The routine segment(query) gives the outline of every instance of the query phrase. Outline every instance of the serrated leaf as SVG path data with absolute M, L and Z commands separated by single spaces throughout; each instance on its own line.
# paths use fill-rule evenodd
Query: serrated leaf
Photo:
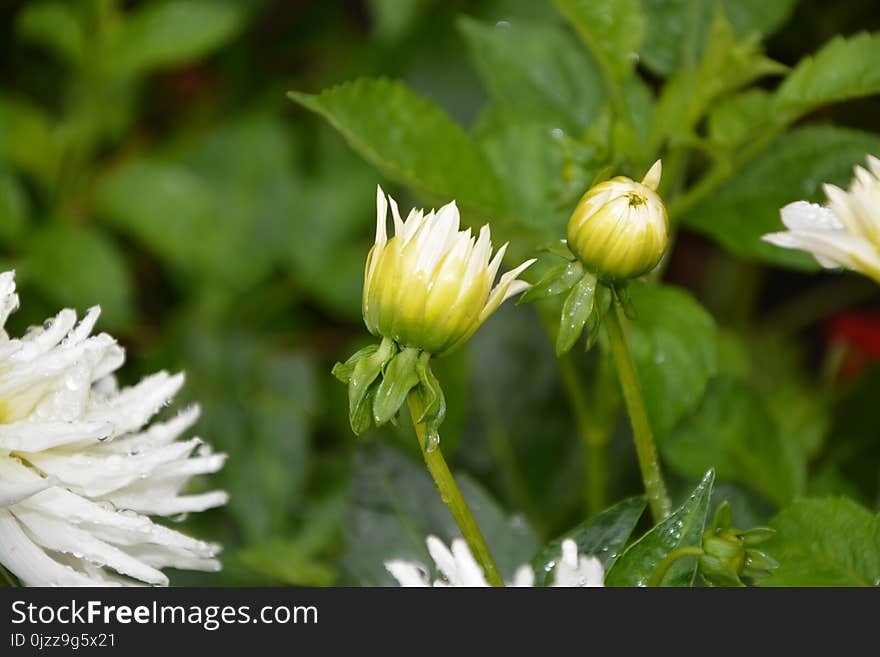
M 178 65 L 191 61 L 212 51 L 230 40 L 244 26 L 244 4 L 203 0 L 186 0 L 171 2 L 153 2 L 129 15 L 120 30 L 116 33 L 102 62 L 114 74 L 122 76 L 137 76 L 151 69 Z
M 708 380 L 715 370 L 717 354 L 717 337 L 715 324 L 712 318 L 686 291 L 670 286 L 641 286 L 631 285 L 630 290 L 632 302 L 639 317 L 629 325 L 629 340 L 653 431 L 659 439 L 670 430 L 681 417 L 699 403 Z
M 463 18 L 460 25 L 479 73 L 492 99 L 509 112 L 572 132 L 578 132 L 594 120 L 602 107 L 605 94 L 601 74 L 594 61 L 568 33 L 559 27 L 526 22 L 488 24 L 469 18 Z
M 125 257 L 117 245 L 99 232 L 71 227 L 61 223 L 51 223 L 27 235 L 26 255 L 19 267 L 21 280 L 34 285 L 54 304 L 83 310 L 98 304 L 102 309 L 101 325 L 110 328 L 126 327 L 133 318 L 133 284 Z
M 880 33 L 862 33 L 850 38 L 836 37 L 815 54 L 802 60 L 780 86 L 774 100 L 774 110 L 780 115 L 777 120 L 792 121 L 819 106 L 880 93 Z
M 463 205 L 487 212 L 496 212 L 502 207 L 498 182 L 481 152 L 464 130 L 435 103 L 417 95 L 402 83 L 385 79 L 364 78 L 336 86 L 315 95 L 292 92 L 288 94 L 291 99 L 328 120 L 346 139 L 355 150 L 390 178 L 437 202 L 447 202 L 453 198 Z
M 677 69 L 696 65 L 705 46 L 712 19 L 718 0 L 642 0 L 646 24 L 644 42 L 641 51 L 642 62 L 652 71 L 661 75 L 669 75 Z M 798 0 L 722 0 L 721 4 L 732 25 L 737 39 L 754 35 L 761 37 L 771 34 L 789 18 Z
M 667 518 L 658 524 L 624 552 L 606 575 L 605 586 L 646 586 L 659 564 L 672 550 L 683 546 L 700 545 L 707 518 L 714 479 L 714 472 L 710 470 L 685 502 Z M 671 566 L 661 582 L 661 586 L 673 587 L 692 586 L 697 568 L 696 558 L 681 558 Z
M 709 467 L 714 467 L 719 479 L 734 481 L 747 485 L 778 506 L 782 506 L 804 492 L 806 477 L 806 462 L 803 455 L 795 446 L 784 441 L 778 427 L 758 396 L 746 385 L 727 377 L 719 377 L 710 383 L 699 407 L 659 441 L 662 457 L 671 468 L 688 477 L 698 476 Z
M 615 562 L 643 513 L 646 505 L 645 499 L 640 496 L 625 499 L 593 517 L 588 519 L 546 545 L 532 561 L 536 586 L 544 586 L 552 580 L 552 573 L 561 553 L 562 542 L 567 539 L 572 539 L 578 544 L 578 553 L 597 557 L 607 572 Z
M 786 67 L 771 60 L 764 56 L 759 43 L 752 37 L 741 40 L 737 39 L 725 14 L 719 10 L 712 21 L 708 36 L 705 52 L 696 68 L 682 70 L 672 77 L 665 86 L 658 102 L 654 130 L 656 141 L 667 135 L 682 140 L 693 138 L 695 128 L 710 106 L 719 98 L 747 85 L 760 77 L 780 74 L 786 71 Z
M 813 270 L 819 268 L 812 257 L 800 251 L 779 248 L 760 240 L 763 234 L 784 230 L 778 210 L 788 203 L 798 200 L 822 201 L 821 184 L 827 182 L 847 186 L 851 178 L 854 165 L 863 163 L 866 153 L 880 153 L 880 135 L 832 126 L 809 126 L 795 129 L 777 139 L 716 192 L 682 217 L 682 222 L 689 227 L 714 239 L 735 254 L 797 269 Z
M 568 352 L 582 334 L 584 327 L 593 311 L 594 305 L 594 299 L 598 283 L 594 275 L 588 273 L 583 275 L 580 281 L 572 287 L 563 304 L 556 344 L 556 352 L 557 356 Z
M 760 586 L 880 586 L 880 516 L 846 498 L 832 499 L 802 499 L 780 512 L 770 523 L 777 531 L 776 535 L 761 545 L 761 550 L 777 561 L 780 565 L 769 577 L 759 580 Z
M 645 26 L 640 0 L 554 0 L 555 5 L 571 24 L 598 61 L 612 83 L 621 83 L 630 75 L 637 61 Z

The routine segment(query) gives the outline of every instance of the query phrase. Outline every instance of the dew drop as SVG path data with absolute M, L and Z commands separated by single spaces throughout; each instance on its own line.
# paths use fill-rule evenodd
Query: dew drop
M 425 450 L 430 453 L 435 451 L 439 447 L 440 441 L 440 437 L 438 432 L 435 430 L 428 433 L 426 437 L 426 441 Z

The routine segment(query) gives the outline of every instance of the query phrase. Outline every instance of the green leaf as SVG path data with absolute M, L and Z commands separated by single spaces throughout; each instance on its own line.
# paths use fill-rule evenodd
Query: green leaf
M 659 140 L 666 135 L 682 140 L 695 138 L 694 129 L 715 100 L 740 88 L 763 76 L 784 73 L 787 68 L 765 57 L 757 40 L 753 38 L 738 40 L 735 36 L 728 20 L 722 11 L 718 11 L 711 25 L 706 47 L 701 60 L 696 68 L 682 70 L 672 77 L 665 86 L 657 106 L 655 131 L 655 139 Z
M 346 550 L 342 562 L 351 582 L 366 586 L 398 584 L 385 570 L 384 561 L 400 559 L 421 563 L 431 572 L 434 564 L 427 551 L 425 541 L 428 535 L 436 535 L 448 545 L 451 538 L 461 535 L 448 509 L 443 503 L 425 467 L 380 444 L 361 444 L 356 451 L 349 509 L 345 525 Z M 468 477 L 456 474 L 456 478 L 505 580 L 509 581 L 518 567 L 528 562 L 540 546 L 537 539 L 521 517 L 509 517 L 488 494 Z
M 231 291 L 247 288 L 271 270 L 276 259 L 286 256 L 289 217 L 298 215 L 298 198 L 292 148 L 288 132 L 278 117 L 266 114 L 254 114 L 236 117 L 210 131 L 182 144 L 173 154 L 161 159 L 153 157 L 124 163 L 100 178 L 94 202 L 100 216 L 154 252 L 169 269 L 208 284 L 225 296 Z
M 60 149 L 53 135 L 49 118 L 43 110 L 26 99 L 0 94 L 0 161 L 5 161 L 31 175 L 46 187 L 50 187 L 54 182 L 60 158 Z
M 99 232 L 76 228 L 60 223 L 51 223 L 29 234 L 26 241 L 25 257 L 19 268 L 22 282 L 33 284 L 54 304 L 83 310 L 99 304 L 102 309 L 101 325 L 107 328 L 127 328 L 133 317 L 133 285 L 125 256 L 114 243 Z
M 815 54 L 802 60 L 778 89 L 775 97 L 774 110 L 778 115 L 777 121 L 791 121 L 820 106 L 880 93 L 880 33 L 862 33 L 849 38 L 836 37 Z
M 597 287 L 597 278 L 592 274 L 588 273 L 583 275 L 579 282 L 572 287 L 563 304 L 556 344 L 556 354 L 559 356 L 570 350 L 574 344 L 582 334 L 585 326 L 594 309 L 594 300 Z
M 685 215 L 682 220 L 685 225 L 714 239 L 736 255 L 770 262 L 777 265 L 809 270 L 818 268 L 812 257 L 799 251 L 778 248 L 761 240 L 763 234 L 784 230 L 779 215 L 780 207 L 797 200 L 822 201 L 821 184 L 827 182 L 847 186 L 852 176 L 853 165 L 863 163 L 866 153 L 880 153 L 880 135 L 831 126 L 808 126 L 796 129 L 780 137 L 711 196 Z
M 19 38 L 31 43 L 41 45 L 54 53 L 63 61 L 69 63 L 76 63 L 80 61 L 84 52 L 86 37 L 76 14 L 70 4 L 56 1 L 32 2 L 24 6 L 16 19 L 16 31 Z
M 713 108 L 708 117 L 708 136 L 712 143 L 726 149 L 731 149 L 744 143 L 751 137 L 757 134 L 758 130 L 773 120 L 772 111 L 772 95 L 763 89 L 749 89 L 749 90 L 725 99 Z
M 658 439 L 663 437 L 683 415 L 696 406 L 702 397 L 706 384 L 716 367 L 717 335 L 713 319 L 687 292 L 671 286 L 634 286 L 630 287 L 632 302 L 638 313 L 638 318 L 630 323 L 629 340 L 652 428 Z
M 564 155 L 555 138 L 553 130 L 543 123 L 521 119 L 494 108 L 484 114 L 477 130 L 478 142 L 500 184 L 508 214 L 533 235 L 528 241 L 549 241 L 564 233 L 570 210 L 559 206 L 560 173 L 565 165 Z M 511 249 L 518 249 L 519 239 L 511 242 Z
M 604 100 L 604 87 L 600 72 L 595 63 L 568 33 L 556 26 L 535 24 L 525 22 L 488 24 L 469 18 L 462 18 L 460 25 L 479 73 L 493 100 L 506 111 L 572 132 L 578 132 L 596 119 Z
M 611 83 L 620 83 L 630 76 L 637 61 L 645 26 L 640 0 L 554 0 L 554 4 L 572 25 L 596 58 Z
M 184 0 L 151 3 L 129 15 L 109 46 L 103 62 L 113 73 L 121 76 L 134 77 L 152 69 L 172 67 L 190 62 L 215 50 L 233 38 L 243 27 L 245 18 L 244 5 L 239 3 L 205 0 Z
M 705 46 L 718 0 L 642 0 L 645 21 L 644 42 L 641 50 L 642 62 L 653 72 L 666 76 L 681 68 L 695 67 Z M 741 39 L 749 36 L 764 37 L 772 33 L 787 21 L 798 0 L 722 0 L 721 4 L 732 25 L 736 37 Z
M 433 102 L 418 96 L 402 83 L 383 79 L 368 79 L 364 78 L 333 87 L 317 95 L 289 92 L 289 97 L 306 108 L 323 116 L 341 133 L 355 150 L 390 178 L 437 202 L 447 202 L 453 198 L 463 205 L 482 211 L 498 211 L 502 203 L 497 179 L 480 151 L 464 130 Z
M 763 551 L 779 562 L 779 568 L 768 577 L 758 581 L 761 586 L 880 586 L 880 516 L 846 498 L 833 499 L 802 499 L 780 512 L 770 523 L 777 531 L 776 535 L 760 547 Z
M 14 175 L 0 171 L 0 240 L 11 242 L 21 237 L 28 222 L 29 216 L 29 207 L 27 195 L 22 185 Z
M 532 567 L 536 574 L 535 586 L 544 586 L 552 580 L 552 574 L 556 561 L 560 558 L 562 542 L 567 539 L 574 539 L 578 546 L 578 553 L 594 556 L 600 559 L 606 572 L 612 567 L 643 513 L 646 505 L 645 499 L 639 496 L 625 499 L 593 517 L 588 519 L 546 545 L 532 561 Z
M 304 551 L 296 542 L 277 539 L 264 543 L 252 544 L 235 554 L 235 558 L 248 568 L 280 584 L 288 586 L 330 586 L 335 583 L 336 573 L 333 568 Z
M 674 549 L 684 546 L 701 545 L 702 535 L 705 528 L 714 479 L 714 472 L 710 470 L 685 502 L 667 518 L 658 524 L 624 552 L 606 575 L 605 586 L 645 586 L 661 561 Z M 669 568 L 661 583 L 662 586 L 688 587 L 693 585 L 697 569 L 696 558 L 681 558 Z
M 714 467 L 720 480 L 735 481 L 749 486 L 777 505 L 782 507 L 805 490 L 806 464 L 804 456 L 790 443 L 783 440 L 783 436 L 759 397 L 746 385 L 728 377 L 719 377 L 711 382 L 699 407 L 659 442 L 664 461 L 677 472 L 689 477 L 697 476 L 708 467 Z

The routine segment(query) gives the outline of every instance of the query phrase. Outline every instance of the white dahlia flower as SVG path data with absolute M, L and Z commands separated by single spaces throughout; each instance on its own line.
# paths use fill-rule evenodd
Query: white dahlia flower
M 464 540 L 460 538 L 454 538 L 451 543 L 451 550 L 436 536 L 428 536 L 426 543 L 429 552 L 443 578 L 433 581 L 434 587 L 489 587 L 484 575 Z M 576 541 L 567 539 L 562 542 L 560 559 L 555 565 L 553 587 L 603 587 L 604 571 L 601 562 L 595 557 L 578 554 Z M 404 587 L 427 587 L 432 585 L 427 570 L 421 563 L 399 560 L 385 561 L 386 570 Z M 534 573 L 530 565 L 522 565 L 517 569 L 509 587 L 534 587 Z
M 855 174 L 848 191 L 829 184 L 823 186 L 829 203 L 824 206 L 803 201 L 793 202 L 780 210 L 782 220 L 788 231 L 763 235 L 764 240 L 781 247 L 802 250 L 812 254 L 823 267 L 830 268 L 842 267 L 860 272 L 880 283 L 880 160 L 870 154 L 867 158 L 868 170 L 860 166 L 855 166 Z
M 173 516 L 225 504 L 228 494 L 218 491 L 189 496 L 180 492 L 192 476 L 220 470 L 226 455 L 214 454 L 200 439 L 176 440 L 198 419 L 198 407 L 187 408 L 171 419 L 145 427 L 155 413 L 168 404 L 183 383 L 183 374 L 156 373 L 130 388 L 118 389 L 112 373 L 124 363 L 124 350 L 107 334 L 90 335 L 100 313 L 93 307 L 78 324 L 75 312 L 67 308 L 39 327 L 32 327 L 23 338 L 10 338 L 2 327 L 19 302 L 12 271 L 0 274 L 0 564 L 27 586 L 129 585 L 138 583 L 168 585 L 164 567 L 218 571 L 217 545 L 197 540 L 150 520 L 149 515 Z

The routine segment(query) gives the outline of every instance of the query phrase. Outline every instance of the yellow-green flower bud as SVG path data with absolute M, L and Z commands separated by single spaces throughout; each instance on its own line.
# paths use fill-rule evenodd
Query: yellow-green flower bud
M 579 202 L 568 223 L 567 234 L 569 248 L 588 269 L 607 281 L 617 281 L 636 277 L 648 272 L 658 264 L 667 247 L 669 226 L 667 213 L 663 203 L 656 191 L 661 178 L 661 163 L 658 159 L 640 183 L 626 177 L 616 177 L 598 184 L 586 192 Z
M 472 237 L 470 229 L 459 231 L 459 213 L 454 201 L 433 212 L 413 209 L 405 221 L 401 219 L 396 202 L 379 188 L 377 192 L 377 227 L 375 243 L 367 258 L 363 299 L 363 313 L 366 326 L 372 334 L 393 340 L 402 347 L 414 347 L 436 355 L 447 353 L 467 340 L 485 320 L 508 298 L 528 288 L 530 284 L 516 279 L 518 275 L 535 261 L 530 260 L 502 275 L 497 285 L 492 287 L 507 246 L 502 246 L 492 259 L 489 226 L 483 226 L 477 238 Z M 389 239 L 386 233 L 386 219 L 389 202 L 391 207 L 395 234 Z

